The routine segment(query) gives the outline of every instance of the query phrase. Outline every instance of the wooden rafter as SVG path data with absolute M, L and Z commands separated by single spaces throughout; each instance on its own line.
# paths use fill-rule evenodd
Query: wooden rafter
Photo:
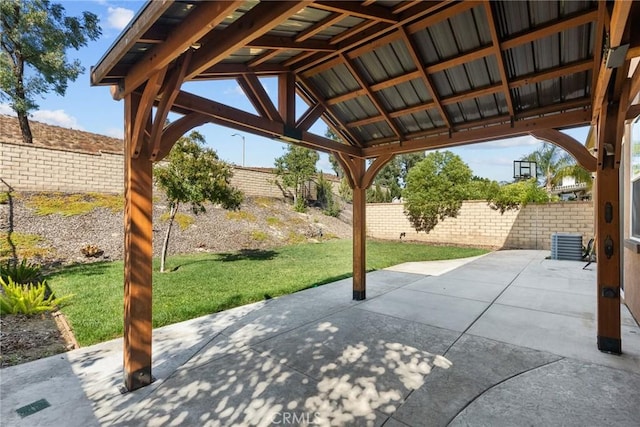
M 294 126 L 296 114 L 295 104 L 296 84 L 295 75 L 292 73 L 284 73 L 278 76 L 278 111 L 281 118 L 287 126 Z
M 186 77 L 188 81 L 219 62 L 229 54 L 246 45 L 251 41 L 259 37 L 286 20 L 304 7 L 305 1 L 289 1 L 287 2 L 267 2 L 259 3 L 230 25 L 226 31 L 227 37 L 216 39 L 216 43 L 208 43 L 200 47 L 193 57 Z
M 307 131 L 322 115 L 326 110 L 322 105 L 318 103 L 308 108 L 308 109 L 300 118 L 296 123 L 296 128 Z
M 448 1 L 441 2 L 425 2 L 400 14 L 395 24 L 387 24 L 378 22 L 366 28 L 360 28 L 358 32 L 351 33 L 346 37 L 341 38 L 340 42 L 335 43 L 337 48 L 336 52 L 327 54 L 323 53 L 312 55 L 302 61 L 290 64 L 298 73 L 314 67 L 342 53 L 344 53 L 376 40 L 388 33 L 392 32 L 401 26 L 424 17 L 448 5 Z M 331 45 L 334 42 L 330 41 Z
M 513 124 L 509 123 L 453 133 L 449 136 L 440 132 L 440 136 L 435 135 L 430 137 L 415 139 L 410 139 L 402 143 L 392 143 L 362 149 L 363 153 L 367 158 L 374 157 L 390 152 L 397 154 L 418 151 L 428 149 L 451 147 L 466 144 L 489 141 L 495 139 L 511 137 L 526 134 L 536 129 L 560 128 L 573 126 L 584 125 L 590 122 L 590 110 L 580 110 L 533 119 L 516 121 Z
M 624 32 L 627 27 L 627 21 L 633 2 L 620 1 L 614 3 L 610 21 L 609 44 L 610 47 L 617 47 L 620 45 Z M 607 57 L 604 57 L 601 63 L 596 85 L 592 96 L 593 102 L 593 112 L 592 122 L 595 123 L 600 112 L 609 87 L 609 83 L 612 73 L 612 69 L 607 67 L 605 63 Z
M 210 117 L 209 121 L 225 125 L 235 129 L 261 135 L 269 138 L 282 139 L 285 133 L 285 125 L 281 122 L 275 122 L 258 116 L 184 91 L 180 91 L 174 103 L 174 110 L 181 113 L 189 111 L 198 113 Z M 322 151 L 342 151 L 354 156 L 362 156 L 360 149 L 333 141 L 329 139 L 302 132 L 303 138 L 300 142 Z
M 220 63 L 206 70 L 194 79 L 197 80 L 203 80 L 215 78 L 234 78 L 241 74 L 270 75 L 276 75 L 290 70 L 281 64 L 264 63 L 259 65 L 249 66 L 247 64 L 225 63 Z
M 137 158 L 142 150 L 142 148 L 149 136 L 145 133 L 150 132 L 151 116 L 153 104 L 162 86 L 167 69 L 166 67 L 157 72 L 148 80 L 141 97 L 135 118 L 133 129 L 133 150 L 132 157 Z
M 148 54 L 131 69 L 124 80 L 124 85 L 118 93 L 118 99 L 138 88 L 142 84 L 155 72 L 165 67 L 195 43 L 223 20 L 227 14 L 234 10 L 243 1 L 233 1 L 229 2 L 207 2 L 199 3 L 194 12 L 190 13 L 180 25 L 170 33 L 165 41 L 151 49 Z
M 397 17 L 386 8 L 375 5 L 362 6 L 361 4 L 351 1 L 318 1 L 313 3 L 313 7 L 319 9 L 337 13 L 341 13 L 365 19 L 393 24 L 397 22 Z
M 256 76 L 252 74 L 245 74 L 237 79 L 238 83 L 241 87 L 249 99 L 259 115 L 274 121 L 283 122 L 278 111 L 264 88 L 262 84 Z
M 451 122 L 449 117 L 441 102 L 441 101 L 430 76 L 426 72 L 419 54 L 418 52 L 418 48 L 412 38 L 407 32 L 405 28 L 402 26 L 399 30 L 415 66 L 419 72 L 423 83 L 432 97 L 432 102 L 440 115 L 446 127 L 451 127 Z
M 162 133 L 161 140 L 155 152 L 154 161 L 160 161 L 166 157 L 169 153 L 177 140 L 190 130 L 196 127 L 200 126 L 209 122 L 208 116 L 197 113 L 189 113 L 166 126 Z
M 374 92 L 370 88 L 351 61 L 345 55 L 341 55 L 342 58 L 347 68 L 357 82 L 367 93 L 370 100 L 375 107 L 382 115 L 389 126 L 399 139 L 403 140 L 403 133 L 392 118 L 388 114 L 386 110 Z
M 265 52 L 256 58 L 248 62 L 247 65 L 249 67 L 254 67 L 264 63 L 270 60 L 278 55 L 281 51 L 280 49 L 270 49 Z
M 320 52 L 335 52 L 336 48 L 325 41 L 312 39 L 306 39 L 301 41 L 297 41 L 296 38 L 268 35 L 263 35 L 252 40 L 246 43 L 247 47 L 270 49 L 281 49 L 302 50 Z M 224 33 L 222 30 L 220 33 Z
M 294 39 L 295 43 L 299 43 L 308 39 L 314 36 L 328 28 L 336 24 L 349 15 L 342 13 L 332 13 L 322 20 L 306 29 L 297 35 Z
M 315 103 L 320 104 L 325 110 L 326 114 L 330 115 L 332 120 L 339 126 L 339 128 L 332 129 L 346 141 L 358 147 L 362 146 L 361 141 L 345 126 L 347 125 L 337 118 L 313 84 L 313 83 L 298 75 L 298 81 L 302 88 L 312 96 Z
M 538 129 L 530 132 L 531 135 L 540 140 L 549 142 L 562 148 L 572 155 L 582 167 L 591 172 L 596 172 L 596 158 L 587 150 L 585 146 L 574 138 L 555 129 L 548 128 L 550 129 Z
M 512 98 L 509 85 L 509 81 L 505 65 L 496 24 L 493 13 L 490 1 L 485 0 L 483 4 L 487 18 L 487 22 L 491 36 L 493 45 L 493 53 L 496 59 L 501 79 L 502 92 L 506 100 L 508 110 L 510 115 L 514 117 L 515 113 Z
M 160 91 L 161 99 L 157 106 L 155 116 L 153 121 L 150 139 L 151 146 L 150 161 L 156 161 L 161 148 L 163 130 L 170 110 L 184 80 L 184 76 L 191 57 L 192 51 L 190 50 L 185 53 L 181 59 L 171 71 Z

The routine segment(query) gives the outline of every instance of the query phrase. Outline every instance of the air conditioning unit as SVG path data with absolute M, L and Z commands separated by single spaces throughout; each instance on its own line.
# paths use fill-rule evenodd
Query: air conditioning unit
M 551 235 L 551 259 L 558 260 L 573 260 L 580 261 L 583 259 L 582 242 L 582 234 L 564 233 L 555 233 Z

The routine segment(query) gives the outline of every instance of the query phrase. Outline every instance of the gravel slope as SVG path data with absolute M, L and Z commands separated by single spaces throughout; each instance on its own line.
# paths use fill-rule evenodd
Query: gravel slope
M 351 225 L 338 219 L 324 215 L 318 209 L 310 208 L 306 214 L 295 213 L 290 205 L 279 199 L 248 197 L 242 205 L 240 210 L 232 213 L 214 205 L 207 205 L 206 212 L 196 216 L 191 213 L 189 206 L 181 206 L 179 213 L 193 216 L 194 222 L 182 231 L 177 224 L 173 225 L 168 254 L 202 252 L 224 252 L 245 249 L 270 248 L 303 241 L 313 241 L 321 237 L 351 238 Z M 43 238 L 43 244 L 52 249 L 47 263 L 67 263 L 123 259 L 123 212 L 116 213 L 104 208 L 98 208 L 87 214 L 67 217 L 56 214 L 41 216 L 26 205 L 31 194 L 21 194 L 13 200 L 13 230 L 17 233 L 37 234 Z M 153 239 L 154 255 L 159 256 L 167 225 L 160 217 L 168 211 L 166 201 L 156 195 L 153 217 L 154 231 Z M 104 253 L 98 258 L 86 258 L 80 250 L 87 245 L 96 245 Z M 9 205 L 0 205 L 0 226 L 2 231 L 7 231 L 9 223 Z

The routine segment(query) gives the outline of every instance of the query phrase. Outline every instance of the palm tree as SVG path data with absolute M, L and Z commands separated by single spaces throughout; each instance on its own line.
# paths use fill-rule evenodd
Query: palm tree
M 537 163 L 538 178 L 550 198 L 553 188 L 561 183 L 564 177 L 574 177 L 577 182 L 581 182 L 587 184 L 588 191 L 591 189 L 592 181 L 591 173 L 576 163 L 575 159 L 566 152 L 557 146 L 549 143 L 543 143 L 539 149 L 523 157 L 522 160 L 533 161 Z

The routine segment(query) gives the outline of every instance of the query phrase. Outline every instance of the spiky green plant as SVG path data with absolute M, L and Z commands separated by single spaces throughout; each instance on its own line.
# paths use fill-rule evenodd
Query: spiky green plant
M 6 282 L 0 278 L 0 284 L 4 292 L 0 297 L 0 314 L 18 314 L 33 315 L 55 310 L 73 296 L 71 295 L 66 296 L 59 298 L 55 298 L 52 294 L 45 298 L 47 286 L 45 281 L 24 285 L 17 283 L 10 277 Z

